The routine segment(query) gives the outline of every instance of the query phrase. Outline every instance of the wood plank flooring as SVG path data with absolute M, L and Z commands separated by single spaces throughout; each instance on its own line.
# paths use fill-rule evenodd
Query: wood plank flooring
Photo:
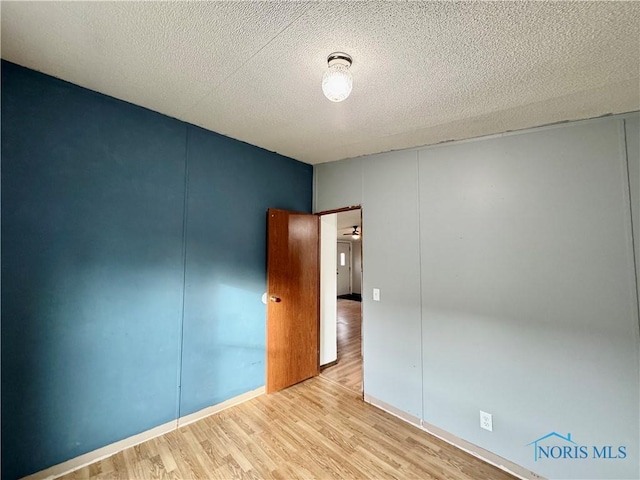
M 513 477 L 362 401 L 357 394 L 327 379 L 317 377 L 277 393 L 259 397 L 134 447 L 62 477 L 66 479 L 308 479 L 414 479 L 505 480 Z
M 358 393 L 362 393 L 363 386 L 361 340 L 361 327 L 362 323 L 361 310 L 361 302 L 338 298 L 337 303 L 337 349 L 338 355 L 337 364 L 322 370 L 321 375 L 346 387 Z

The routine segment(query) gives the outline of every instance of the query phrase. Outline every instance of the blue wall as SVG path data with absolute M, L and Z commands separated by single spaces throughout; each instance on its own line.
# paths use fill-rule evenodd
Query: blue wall
M 265 288 L 266 208 L 275 207 L 308 212 L 311 208 L 312 170 L 310 166 L 3 61 L 2 74 L 2 478 L 11 479 L 32 473 L 264 385 L 265 310 L 260 298 Z

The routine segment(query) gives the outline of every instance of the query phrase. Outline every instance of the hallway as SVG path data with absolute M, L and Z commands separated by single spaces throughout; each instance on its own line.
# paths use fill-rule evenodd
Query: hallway
M 361 312 L 361 302 L 337 298 L 337 364 L 322 370 L 321 375 L 330 380 L 340 384 L 360 394 L 362 393 L 362 373 L 361 330 L 362 321 Z

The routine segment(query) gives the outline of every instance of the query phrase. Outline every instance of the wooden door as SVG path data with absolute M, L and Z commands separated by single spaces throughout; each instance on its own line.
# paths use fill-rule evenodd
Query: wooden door
M 266 391 L 272 393 L 317 375 L 319 371 L 319 222 L 318 216 L 273 209 L 268 210 L 267 292 Z

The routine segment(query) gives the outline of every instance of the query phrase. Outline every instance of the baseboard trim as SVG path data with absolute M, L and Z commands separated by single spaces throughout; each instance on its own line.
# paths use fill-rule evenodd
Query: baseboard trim
M 546 478 L 508 460 L 485 449 L 460 438 L 444 430 L 423 421 L 421 424 L 421 428 L 428 433 L 502 470 L 523 480 L 546 480 Z
M 59 477 L 111 456 L 121 451 L 172 431 L 177 428 L 177 420 L 174 420 L 127 438 L 92 451 L 48 468 L 39 472 L 26 476 L 21 480 L 47 480 Z
M 206 408 L 192 414 L 181 417 L 177 420 L 178 428 L 188 425 L 204 418 L 220 412 L 224 410 L 265 394 L 265 387 L 263 386 L 256 389 L 237 396 L 215 405 Z
M 419 417 L 413 415 L 403 411 L 387 403 L 369 395 L 365 393 L 364 397 L 364 401 L 393 415 L 421 429 L 421 421 Z
M 546 480 L 545 478 L 493 453 L 478 446 L 453 435 L 446 431 L 421 420 L 417 417 L 406 412 L 404 412 L 389 404 L 367 394 L 364 394 L 364 401 L 391 414 L 411 424 L 469 454 L 473 455 L 481 460 L 523 480 Z
M 50 480 L 67 474 L 113 455 L 121 451 L 165 434 L 219 412 L 257 397 L 265 393 L 265 386 L 259 388 L 237 396 L 189 415 L 184 416 L 135 435 L 87 453 L 22 478 L 22 480 Z

